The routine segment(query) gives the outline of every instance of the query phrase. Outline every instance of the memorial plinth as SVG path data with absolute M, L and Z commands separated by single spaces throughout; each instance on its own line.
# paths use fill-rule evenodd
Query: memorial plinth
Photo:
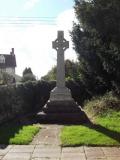
M 65 86 L 65 70 L 64 57 L 64 53 L 67 48 L 69 48 L 69 42 L 65 40 L 63 31 L 58 31 L 58 35 L 57 39 L 53 42 L 52 41 L 52 46 L 57 52 L 57 70 L 56 83 L 56 87 L 52 90 L 50 94 L 50 98 L 46 104 L 43 108 L 43 112 L 42 113 L 38 113 L 39 119 L 41 122 L 52 123 L 82 123 L 88 121 L 88 119 L 84 112 L 82 111 L 80 107 L 74 100 L 71 95 L 71 91 Z

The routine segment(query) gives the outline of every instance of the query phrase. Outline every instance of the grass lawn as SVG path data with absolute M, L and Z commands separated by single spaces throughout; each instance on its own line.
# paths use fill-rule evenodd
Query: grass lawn
M 89 124 L 85 125 L 86 124 L 82 125 L 66 126 L 62 129 L 62 131 L 60 137 L 62 142 L 62 146 L 78 146 L 82 145 L 95 146 L 113 146 L 120 145 L 120 112 L 114 112 L 106 116 L 102 117 L 100 117 L 96 118 L 94 123 Z
M 18 144 L 22 145 L 24 144 L 28 144 L 32 141 L 33 137 L 37 134 L 40 129 L 40 126 L 36 125 L 31 125 L 23 126 L 12 123 L 13 124 L 5 124 L 5 125 L 0 127 L 0 144 Z

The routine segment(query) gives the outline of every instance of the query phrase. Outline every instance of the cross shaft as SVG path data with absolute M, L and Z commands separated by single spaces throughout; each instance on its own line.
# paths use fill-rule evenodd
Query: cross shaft
M 62 31 L 58 31 L 58 35 L 56 40 L 52 42 L 53 50 L 54 48 L 57 52 L 57 87 L 60 88 L 64 88 L 65 86 L 65 71 L 64 56 L 64 52 L 68 47 L 69 49 L 69 42 L 64 39 L 64 32 Z

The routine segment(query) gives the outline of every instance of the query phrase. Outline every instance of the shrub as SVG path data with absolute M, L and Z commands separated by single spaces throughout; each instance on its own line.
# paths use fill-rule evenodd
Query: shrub
M 89 114 L 93 116 L 99 116 L 99 115 L 101 116 L 106 115 L 112 111 L 120 111 L 120 98 L 115 95 L 111 92 L 109 92 L 104 95 L 105 96 L 94 97 L 92 100 L 88 101 L 85 102 L 85 109 L 87 112 Z
M 21 82 L 34 81 L 36 81 L 36 79 L 34 75 L 29 73 L 27 74 L 26 74 L 22 77 Z
M 84 86 L 81 82 L 82 81 L 78 81 L 68 80 L 66 83 L 66 85 L 71 91 L 72 96 L 76 102 L 80 105 L 84 105 L 83 104 L 86 99 L 90 99 L 91 97 L 87 91 Z
M 1 86 L 0 89 L 0 111 L 1 115 L 0 118 L 0 122 L 8 119 L 20 116 L 27 113 L 33 113 L 41 109 L 45 104 L 49 98 L 51 88 L 49 83 L 44 81 L 33 82 L 29 81 L 27 82 L 22 84 L 22 83 L 17 85 Z

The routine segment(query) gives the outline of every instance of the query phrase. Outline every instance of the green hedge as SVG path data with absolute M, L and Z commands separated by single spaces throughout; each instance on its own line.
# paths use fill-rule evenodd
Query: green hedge
M 13 118 L 23 115 L 27 113 L 33 113 L 41 110 L 49 98 L 50 94 L 50 91 L 55 87 L 56 83 L 55 81 L 49 82 L 44 81 L 40 81 L 30 82 L 29 80 L 29 82 L 18 84 L 17 85 L 3 86 L 0 87 L 0 122 Z M 70 88 L 72 93 L 72 97 L 81 105 L 86 98 L 89 97 L 89 96 L 82 85 L 79 83 L 73 81 L 69 81 L 67 82 L 66 83 L 67 87 Z
M 6 86 L 1 86 L 0 89 L 0 122 L 16 117 L 23 115 L 27 113 L 32 113 L 37 111 L 41 109 L 49 98 L 50 90 L 51 92 L 51 87 L 49 83 L 47 82 L 42 81 L 39 81 L 35 82 L 27 82 L 22 84 Z
M 85 100 L 87 99 L 91 99 L 91 96 L 86 89 L 86 88 L 82 83 L 81 81 L 76 81 L 70 80 L 66 82 L 66 85 L 71 91 L 72 96 L 76 102 L 80 105 L 82 106 L 80 107 L 82 107 Z

